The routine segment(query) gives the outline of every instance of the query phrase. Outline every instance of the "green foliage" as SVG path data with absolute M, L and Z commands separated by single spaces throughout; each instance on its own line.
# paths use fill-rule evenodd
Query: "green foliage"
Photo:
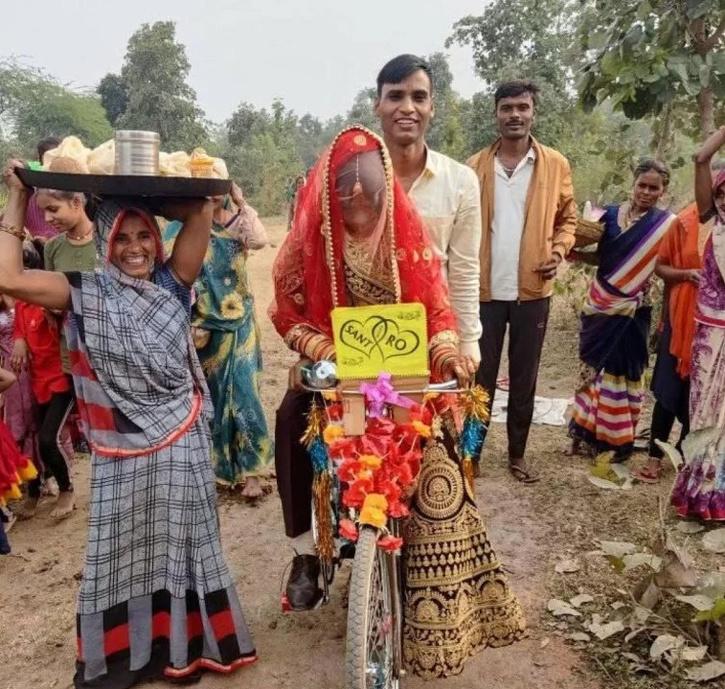
M 144 129 L 159 132 L 162 146 L 169 150 L 183 149 L 188 150 L 206 143 L 208 137 L 205 125 L 202 120 L 203 114 L 196 102 L 196 94 L 186 82 L 190 68 L 184 46 L 176 41 L 174 22 L 166 21 L 142 25 L 130 38 L 120 75 L 107 74 L 97 88 L 109 118 L 118 129 Z
M 580 40 L 587 58 L 579 86 L 581 103 L 587 111 L 608 99 L 629 118 L 636 119 L 661 113 L 668 107 L 674 108 L 689 125 L 690 131 L 705 134 L 714 127 L 714 101 L 725 97 L 725 59 L 723 33 L 725 29 L 725 8 L 721 0 L 691 0 L 674 2 L 669 0 L 596 0 L 588 5 L 579 29 Z
M 96 96 L 72 90 L 61 85 L 42 71 L 27 67 L 15 61 L 0 61 L 0 115 L 7 141 L 15 141 L 14 147 L 31 155 L 38 140 L 51 135 L 61 136 L 76 135 L 90 146 L 95 146 L 112 136 L 112 130 L 99 100 Z

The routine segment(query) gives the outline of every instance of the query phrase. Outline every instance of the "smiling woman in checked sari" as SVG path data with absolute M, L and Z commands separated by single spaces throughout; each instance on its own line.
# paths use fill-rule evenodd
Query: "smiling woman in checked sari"
M 648 287 L 654 271 L 660 243 L 677 218 L 673 213 L 655 207 L 669 183 L 669 172 L 663 164 L 653 160 L 643 160 L 636 169 L 631 202 L 607 207 L 603 218 L 604 232 L 599 242 L 596 258 L 599 267 L 590 287 L 582 312 L 580 336 L 581 384 L 575 394 L 574 409 L 569 429 L 572 440 L 571 452 L 577 452 L 582 441 L 594 452 L 614 451 L 613 461 L 624 461 L 631 455 L 644 392 L 643 376 L 648 360 L 648 336 L 652 309 L 647 300 Z
M 88 541 L 77 610 L 78 655 L 74 686 L 122 689 L 153 679 L 192 680 L 204 669 L 226 673 L 255 661 L 255 652 L 220 544 L 208 427 L 208 392 L 191 340 L 189 319 L 191 290 L 208 244 L 212 210 L 209 201 L 190 201 L 166 210 L 185 223 L 172 256 L 165 262 L 158 225 L 145 209 L 104 200 L 95 218 L 96 238 L 104 269 L 94 272 L 21 271 L 22 228 L 28 192 L 15 174 L 12 161 L 3 173 L 10 192 L 4 221 L 0 226 L 0 292 L 49 309 L 68 310 L 66 333 L 76 394 L 84 432 L 92 451 Z

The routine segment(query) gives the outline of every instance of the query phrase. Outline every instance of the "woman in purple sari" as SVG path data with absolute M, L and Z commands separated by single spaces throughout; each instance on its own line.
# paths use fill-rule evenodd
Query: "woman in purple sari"
M 574 410 L 568 431 L 572 439 L 572 453 L 576 453 L 583 441 L 595 452 L 613 451 L 615 461 L 624 461 L 631 455 L 643 397 L 643 375 L 648 359 L 647 343 L 651 317 L 651 307 L 647 302 L 647 294 L 661 240 L 678 219 L 672 212 L 655 207 L 669 183 L 669 172 L 666 166 L 658 161 L 648 159 L 640 162 L 634 173 L 634 186 L 631 202 L 608 206 L 603 217 L 604 232 L 599 242 L 596 257 L 598 270 L 592 282 L 582 311 L 580 335 L 580 357 L 582 364 L 580 383 L 575 395 Z
M 701 221 L 705 222 L 715 215 L 715 224 L 705 250 L 696 306 L 696 326 L 692 353 L 690 407 L 691 430 L 683 445 L 684 463 L 673 489 L 672 502 L 679 516 L 711 521 L 725 521 L 725 170 L 720 170 L 713 181 L 710 170 L 711 157 L 725 144 L 725 127 L 722 127 L 707 139 L 695 157 L 696 176 L 695 194 Z

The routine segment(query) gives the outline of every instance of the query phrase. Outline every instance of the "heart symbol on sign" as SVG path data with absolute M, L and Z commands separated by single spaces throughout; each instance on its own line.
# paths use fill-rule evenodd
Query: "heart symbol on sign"
M 353 319 L 344 322 L 340 330 L 340 339 L 343 344 L 371 359 L 377 354 L 382 362 L 395 357 L 407 355 L 417 350 L 420 343 L 419 336 L 413 331 L 400 328 L 396 321 L 379 316 L 371 316 L 363 322 Z
M 419 337 L 414 331 L 400 328 L 396 321 L 379 316 L 375 316 L 367 320 L 374 320 L 378 321 L 373 326 L 372 332 L 374 341 L 383 361 L 400 356 L 405 356 L 412 353 L 417 350 L 420 343 Z
M 364 323 L 357 320 L 353 319 L 344 322 L 340 330 L 340 339 L 342 343 L 354 350 L 364 355 L 369 359 L 372 355 L 373 350 L 376 346 L 376 342 L 373 338 L 373 325 L 371 322 L 375 317 L 367 319 Z

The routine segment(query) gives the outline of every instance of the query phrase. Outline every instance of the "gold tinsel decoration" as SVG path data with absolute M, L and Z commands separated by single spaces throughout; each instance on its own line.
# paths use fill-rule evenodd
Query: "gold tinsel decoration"
M 312 487 L 315 515 L 317 527 L 317 547 L 318 555 L 323 562 L 332 563 L 334 556 L 334 539 L 331 515 L 331 478 L 329 472 L 323 472 L 314 478 Z
M 303 445 L 308 448 L 312 442 L 316 437 L 321 435 L 324 429 L 326 419 L 324 409 L 314 401 L 308 414 L 308 425 L 303 435 L 300 440 Z
M 461 405 L 465 416 L 475 418 L 485 423 L 489 422 L 489 408 L 490 396 L 479 384 L 461 393 Z

